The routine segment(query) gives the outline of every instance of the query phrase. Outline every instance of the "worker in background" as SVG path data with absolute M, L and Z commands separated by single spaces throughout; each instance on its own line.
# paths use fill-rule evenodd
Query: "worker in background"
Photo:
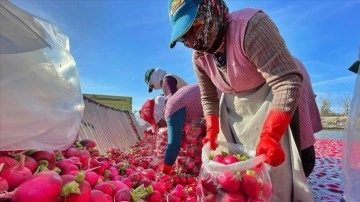
M 194 120 L 199 118 L 203 118 L 203 111 L 200 98 L 200 90 L 198 84 L 193 84 L 180 88 L 175 94 L 168 98 L 165 106 L 165 98 L 161 96 L 158 96 L 154 99 L 150 99 L 145 102 L 140 111 L 141 117 L 144 120 L 155 128 L 164 126 L 164 122 L 165 120 L 168 130 L 168 141 L 163 164 L 162 169 L 163 173 L 170 173 L 174 164 L 179 153 L 181 144 L 183 137 L 183 130 L 185 123 L 190 123 Z
M 162 89 L 165 96 L 166 97 L 170 96 L 175 93 L 178 89 L 187 85 L 187 83 L 182 79 L 178 76 L 173 74 L 167 74 L 166 71 L 159 68 L 151 68 L 146 71 L 145 76 L 145 82 L 148 86 L 149 88 L 149 92 L 152 92 L 154 88 L 155 89 Z

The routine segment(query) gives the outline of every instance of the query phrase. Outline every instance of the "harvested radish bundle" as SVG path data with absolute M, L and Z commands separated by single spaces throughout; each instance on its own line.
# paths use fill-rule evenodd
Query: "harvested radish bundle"
M 245 148 L 241 145 L 224 142 L 218 142 L 218 144 L 228 149 L 229 153 L 217 150 L 213 152 L 210 148 L 209 144 L 204 145 L 202 152 L 202 165 L 196 190 L 198 201 L 235 201 L 239 202 L 252 201 L 259 201 L 266 202 L 270 201 L 272 194 L 272 187 L 267 169 L 264 163 L 265 157 L 261 156 L 253 157 L 254 152 Z

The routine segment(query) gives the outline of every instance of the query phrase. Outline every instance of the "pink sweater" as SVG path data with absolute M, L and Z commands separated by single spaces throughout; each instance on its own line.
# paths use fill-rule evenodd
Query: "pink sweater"
M 304 149 L 315 143 L 314 133 L 322 129 L 314 94 L 311 87 L 310 80 L 302 63 L 291 56 L 279 32 L 274 24 L 268 17 L 268 16 L 259 10 L 248 8 L 230 14 L 227 27 L 226 40 L 227 65 L 225 69 L 218 68 L 214 60 L 212 55 L 194 51 L 194 65 L 202 95 L 202 102 L 205 115 L 210 114 L 218 114 L 218 110 L 219 106 L 218 101 L 214 96 L 216 87 L 225 93 L 235 93 L 242 92 L 254 89 L 267 82 L 272 89 L 273 97 L 271 109 L 281 110 L 292 114 L 298 105 L 300 114 L 301 148 Z
M 186 108 L 185 119 L 185 123 L 190 123 L 193 119 L 198 118 L 202 118 L 203 116 L 203 111 L 200 98 L 200 90 L 198 85 L 196 84 L 191 84 L 193 85 L 188 85 L 181 88 L 167 100 L 165 110 L 165 120 L 166 120 L 173 114 L 180 109 L 184 107 Z

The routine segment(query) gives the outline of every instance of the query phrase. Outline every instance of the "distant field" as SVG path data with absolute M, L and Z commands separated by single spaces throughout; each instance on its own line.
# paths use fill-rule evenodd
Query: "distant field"
M 345 126 L 347 121 L 347 117 L 339 116 L 336 116 L 332 117 L 321 117 L 322 120 L 322 124 L 324 129 L 343 129 Z

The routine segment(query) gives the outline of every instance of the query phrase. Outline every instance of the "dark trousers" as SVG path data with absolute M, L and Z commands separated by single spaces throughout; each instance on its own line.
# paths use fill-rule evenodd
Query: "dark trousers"
M 310 175 L 313 170 L 315 166 L 315 151 L 314 146 L 311 146 L 300 151 L 301 146 L 300 148 L 301 143 L 300 138 L 301 138 L 300 133 L 299 111 L 298 107 L 294 113 L 294 114 L 290 123 L 290 127 L 296 144 L 299 151 L 299 154 L 302 162 L 302 166 L 306 177 Z

